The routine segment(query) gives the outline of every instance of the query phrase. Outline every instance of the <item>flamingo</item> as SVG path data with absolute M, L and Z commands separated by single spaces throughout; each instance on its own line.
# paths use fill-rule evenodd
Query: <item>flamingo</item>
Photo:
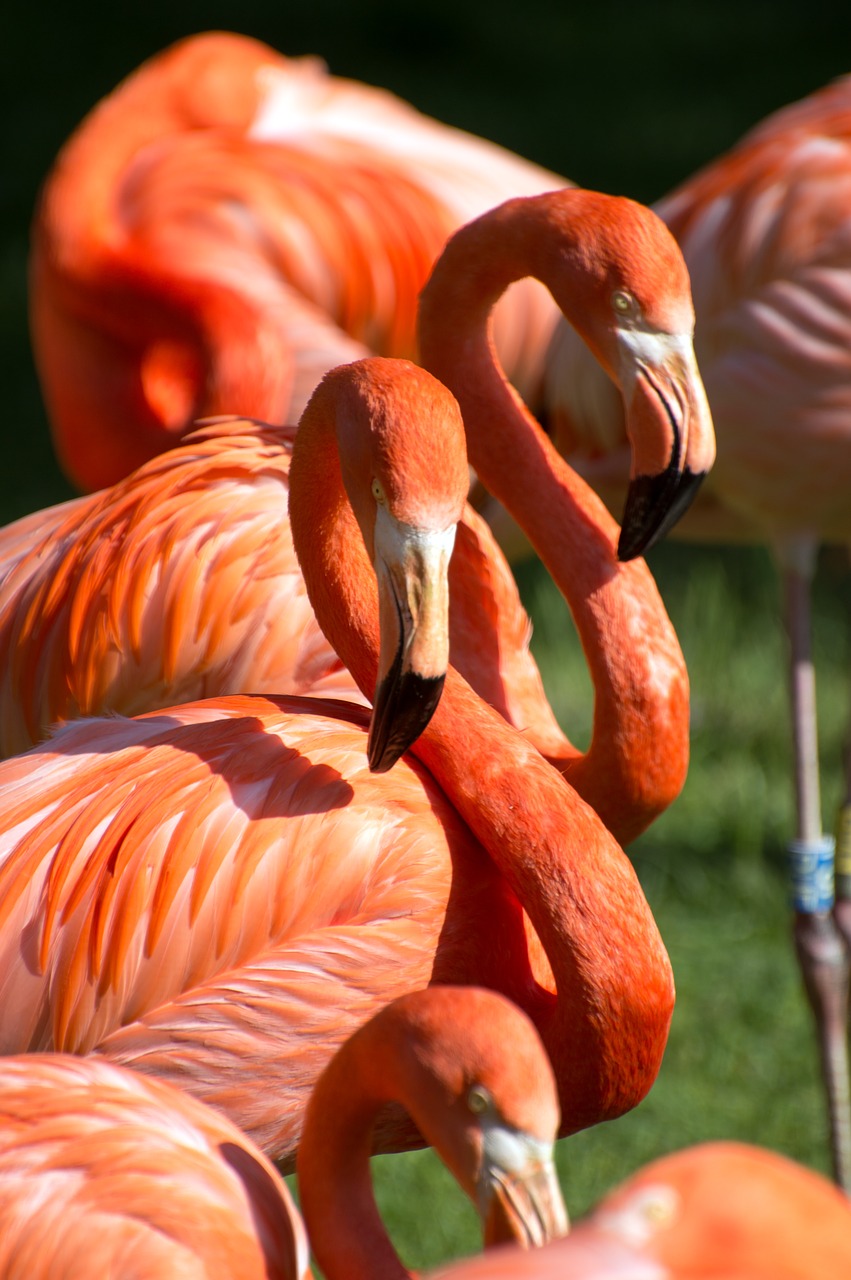
M 451 393 L 414 365 L 375 358 L 331 371 L 316 390 L 298 427 L 291 466 L 290 521 L 311 604 L 325 633 L 364 693 L 375 690 L 374 714 L 344 702 L 239 696 L 207 700 L 127 720 L 113 717 L 68 723 L 45 744 L 0 765 L 0 1052 L 90 1051 L 169 1080 L 224 1111 L 274 1159 L 289 1168 L 300 1134 L 306 1098 L 334 1049 L 379 1008 L 398 996 L 433 983 L 482 985 L 505 993 L 532 1017 L 555 1067 L 564 1134 L 629 1110 L 654 1083 L 667 1037 L 674 995 L 669 960 L 631 864 L 597 815 L 523 737 L 482 701 L 446 662 L 446 565 L 468 483 L 463 424 Z M 396 1117 L 375 1136 L 380 1151 L 418 1143 L 417 1134 Z M 419 733 L 415 756 L 386 772 Z M 370 560 L 378 579 L 378 621 Z
M 10 756 L 43 739 L 54 722 L 113 710 L 129 715 L 203 697 L 237 692 L 314 694 L 364 702 L 362 693 L 328 644 L 313 615 L 292 543 L 288 517 L 289 467 L 295 430 L 252 421 L 223 419 L 206 425 L 109 488 L 25 517 L 0 532 L 0 751 Z M 458 530 L 450 574 L 452 655 L 455 662 L 482 695 L 542 746 L 562 742 L 529 648 L 530 625 L 511 573 L 485 522 L 468 506 Z
M 225 1117 L 168 1085 L 98 1059 L 59 1054 L 9 1056 L 0 1060 L 0 1274 L 7 1276 L 51 1277 L 120 1276 L 125 1280 L 144 1280 L 157 1276 L 203 1276 L 207 1280 L 309 1280 L 307 1236 L 283 1179 L 255 1146 Z
M 82 1273 L 134 1277 L 202 1275 L 209 1280 L 309 1280 L 308 1243 L 301 1217 L 275 1167 L 228 1119 L 180 1090 L 94 1057 L 42 1053 L 0 1059 L 0 1273 L 72 1277 Z M 527 1248 L 562 1235 L 568 1224 L 552 1158 L 558 1110 L 553 1072 L 531 1022 L 503 997 L 482 989 L 445 987 L 413 992 L 380 1011 L 341 1047 L 316 1084 L 299 1156 L 301 1198 L 312 1224 L 313 1251 L 321 1261 L 346 1244 L 340 1276 L 375 1279 L 404 1273 L 369 1201 L 368 1141 L 352 1147 L 356 1127 L 368 1130 L 376 1118 L 378 1093 L 412 1111 L 427 1138 L 453 1170 L 479 1211 L 486 1245 L 510 1239 Z M 369 1227 L 390 1261 L 362 1266 Z M 331 1190 L 341 1184 L 344 1198 L 330 1214 Z
M 829 1180 L 772 1151 L 734 1142 L 709 1142 L 656 1159 L 607 1195 L 587 1219 L 579 1223 L 568 1238 L 526 1255 L 508 1247 L 431 1273 L 434 1280 L 444 1276 L 459 1280 L 543 1280 L 557 1276 L 561 1280 L 703 1280 L 844 1280 L 851 1270 L 851 1209 L 845 1196 Z
M 502 206 L 473 223 L 448 245 L 423 297 L 423 352 L 463 400 L 468 443 L 489 483 L 538 544 L 577 621 L 596 687 L 595 729 L 588 753 L 580 753 L 557 728 L 528 648 L 529 625 L 507 566 L 482 521 L 468 509 L 460 526 L 451 568 L 451 659 L 472 686 L 530 738 L 598 811 L 621 843 L 633 839 L 678 795 L 688 760 L 688 683 L 682 654 L 652 577 L 643 562 L 617 564 L 645 549 L 687 503 L 700 474 L 711 466 L 713 431 L 691 346 L 692 314 L 688 281 L 678 249 L 661 222 L 640 205 L 585 192 L 561 191 Z M 109 491 L 54 508 L 38 523 L 29 516 L 0 535 L 0 565 L 7 564 L 0 599 L 0 743 L 7 753 L 26 748 L 56 719 L 114 709 L 132 713 L 186 698 L 229 692 L 357 692 L 312 620 L 289 540 L 285 509 L 291 433 L 249 424 L 219 423 L 148 463 Z M 636 477 L 621 536 L 605 509 L 544 440 L 534 419 L 504 392 L 504 375 L 488 351 L 474 368 L 450 366 L 446 352 L 468 350 L 464 325 L 484 335 L 488 314 L 512 279 L 528 273 L 546 284 L 624 389 L 636 452 Z M 660 330 L 636 347 L 610 296 L 637 297 Z M 503 273 L 481 281 L 482 264 L 503 262 Z
M 512 1004 L 489 990 L 434 986 L 395 1001 L 356 1032 L 325 1068 L 309 1100 L 297 1162 L 300 1201 L 314 1256 L 328 1280 L 402 1280 L 411 1275 L 398 1258 L 379 1217 L 372 1193 L 368 1161 L 373 1126 L 380 1126 L 387 1104 L 402 1102 L 478 1209 L 486 1247 L 510 1240 L 525 1250 L 566 1234 L 568 1223 L 552 1156 L 559 1111 L 553 1071 L 531 1021 Z
M 844 806 L 837 826 L 843 837 L 837 853 L 837 904 L 833 911 L 833 841 L 822 829 L 810 615 L 811 584 L 820 542 L 851 543 L 851 383 L 848 356 L 851 339 L 851 241 L 851 77 L 846 77 L 767 118 L 734 147 L 655 206 L 681 245 L 691 275 L 698 319 L 696 348 L 718 432 L 718 462 L 705 489 L 680 527 L 684 537 L 768 543 L 783 581 L 785 619 L 790 641 L 790 678 L 797 828 L 791 846 L 795 945 L 817 1026 L 831 1122 L 834 1165 L 838 1179 L 851 1193 L 851 1109 L 848 1084 L 847 1017 L 851 944 L 851 757 L 849 752 Z M 630 466 L 620 407 L 569 329 L 560 324 L 552 343 L 548 399 L 555 441 L 609 501 L 617 503 Z
M 257 41 L 236 34 L 208 33 L 187 38 L 148 61 L 93 110 L 63 148 L 45 183 L 33 221 L 29 299 L 34 353 L 60 462 L 78 488 L 97 489 L 112 483 L 175 442 L 199 417 L 232 412 L 276 423 L 296 421 L 322 372 L 370 353 L 413 357 L 417 293 L 449 233 L 507 197 L 563 187 L 565 180 L 496 146 L 430 119 L 387 92 L 330 75 L 318 58 L 288 59 Z M 516 288 L 498 320 L 502 358 L 521 390 L 532 395 L 541 370 L 541 355 L 555 319 L 552 300 L 529 282 Z
M 565 594 L 584 647 L 595 690 L 594 732 L 589 750 L 583 756 L 568 744 L 558 762 L 565 776 L 596 809 L 622 841 L 633 839 L 661 810 L 659 796 L 674 800 L 685 779 L 688 756 L 688 679 L 681 651 L 649 570 L 637 557 L 684 512 L 714 459 L 714 432 L 692 345 L 693 313 L 688 278 L 679 250 L 657 216 L 636 202 L 574 188 L 506 202 L 458 231 L 446 245 L 420 298 L 419 339 L 422 362 L 457 396 L 465 421 L 470 461 L 490 493 L 514 514 Z M 511 283 L 529 275 L 546 284 L 570 327 L 621 391 L 632 447 L 632 472 L 621 530 L 555 451 L 498 366 L 490 325 L 492 307 Z

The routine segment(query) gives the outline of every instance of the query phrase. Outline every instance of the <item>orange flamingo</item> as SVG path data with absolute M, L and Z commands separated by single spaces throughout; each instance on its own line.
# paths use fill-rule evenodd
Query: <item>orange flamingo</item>
M 698 321 L 696 347 L 718 431 L 719 459 L 705 490 L 681 527 L 684 536 L 769 543 L 783 578 L 786 623 L 790 639 L 790 676 L 797 818 L 796 838 L 792 844 L 796 946 L 818 1027 L 831 1115 L 836 1175 L 851 1192 L 851 1112 L 848 1081 L 847 1026 L 851 928 L 851 755 L 849 759 L 846 805 L 839 826 L 845 834 L 837 855 L 837 909 L 833 917 L 833 840 L 823 836 L 819 784 L 814 670 L 811 654 L 810 590 L 819 542 L 851 542 L 851 380 L 847 355 L 851 341 L 851 280 L 848 227 L 851 210 L 851 76 L 768 118 L 732 149 L 656 206 L 680 243 L 692 277 Z M 569 330 L 561 325 L 553 342 L 550 400 L 557 443 L 611 502 L 628 476 L 629 451 L 618 404 Z
M 0 1275 L 39 1277 L 102 1275 L 134 1280 L 156 1276 L 204 1276 L 206 1280 L 309 1280 L 307 1236 L 286 1186 L 274 1167 L 225 1117 L 170 1086 L 94 1058 L 41 1054 L 0 1059 Z
M 288 517 L 289 467 L 295 430 L 242 420 L 220 420 L 203 427 L 110 488 L 23 518 L 0 532 L 0 750 L 11 756 L 43 739 L 54 722 L 113 710 L 130 715 L 197 698 L 237 692 L 315 694 L 363 701 L 363 695 L 326 640 L 313 616 L 291 539 Z M 468 506 L 460 523 L 450 571 L 452 657 L 483 697 L 542 746 L 560 738 L 528 646 L 530 627 L 509 568 L 484 521 Z
M 557 728 L 528 649 L 528 625 L 512 577 L 481 520 L 467 510 L 451 567 L 451 660 L 475 689 L 527 735 L 600 813 L 620 842 L 634 838 L 677 796 L 684 780 L 688 756 L 688 686 L 681 650 L 646 565 L 619 566 L 617 552 L 630 557 L 656 537 L 688 501 L 697 477 L 711 462 L 713 433 L 691 347 L 692 314 L 688 282 L 679 251 L 661 222 L 640 205 L 574 190 L 508 204 L 474 222 L 448 246 L 424 296 L 423 350 L 463 399 L 468 442 L 490 484 L 536 541 L 573 612 L 592 670 L 596 693 L 595 728 L 588 754 L 579 753 Z M 148 464 L 109 491 L 46 512 L 39 538 L 29 516 L 0 538 L 11 545 L 0 600 L 0 744 L 7 753 L 30 746 L 53 720 L 110 708 L 132 713 L 187 698 L 230 692 L 322 692 L 353 688 L 312 619 L 288 536 L 285 507 L 291 433 L 223 422 Z M 446 351 L 463 350 L 455 329 L 480 329 L 483 344 L 488 313 L 512 278 L 535 274 L 548 286 L 623 388 L 636 452 L 636 477 L 622 532 L 543 438 L 535 421 L 504 392 L 504 378 L 487 351 L 477 367 L 452 368 Z M 629 323 L 611 304 L 612 293 L 638 300 L 658 329 L 631 343 Z M 493 259 L 504 268 L 481 281 L 482 267 Z
M 61 463 L 76 485 L 88 489 L 103 488 L 175 442 L 201 415 L 238 413 L 273 422 L 295 422 L 324 370 L 370 353 L 413 357 L 417 292 L 450 232 L 503 199 L 564 186 L 564 180 L 489 143 L 429 119 L 387 92 L 330 76 L 317 58 L 288 59 L 246 36 L 210 33 L 186 39 L 147 62 L 95 108 L 62 150 L 48 178 L 33 222 L 29 312 L 35 356 Z M 502 358 L 522 391 L 532 394 L 554 318 L 553 303 L 537 285 L 521 284 L 498 320 Z
M 0 1059 L 0 1271 L 4 1276 L 89 1274 L 137 1276 L 202 1274 L 210 1280 L 294 1280 L 310 1277 L 305 1229 L 282 1179 L 258 1149 L 225 1117 L 168 1085 L 95 1058 L 44 1054 Z M 382 1010 L 341 1048 L 317 1083 L 299 1156 L 304 1172 L 300 1189 L 320 1261 L 349 1236 L 357 1237 L 336 1274 L 377 1280 L 399 1269 L 358 1266 L 369 1226 L 387 1254 L 392 1248 L 378 1221 L 359 1222 L 355 1189 L 368 1179 L 368 1138 L 355 1150 L 351 1143 L 354 1126 L 370 1132 L 379 1093 L 411 1110 L 427 1138 L 455 1174 L 479 1211 L 486 1245 L 510 1239 L 527 1248 L 564 1234 L 567 1222 L 551 1155 L 559 1113 L 551 1067 L 530 1021 L 496 992 L 448 987 L 415 992 Z M 322 1202 L 342 1180 L 346 1196 L 331 1218 Z M 343 1114 L 351 1129 L 341 1134 Z
M 693 313 L 688 278 L 679 250 L 655 214 L 634 202 L 576 188 L 508 202 L 459 230 L 446 246 L 421 296 L 419 334 L 422 362 L 456 394 L 464 416 L 470 461 L 487 488 L 519 521 L 565 595 L 579 630 L 595 689 L 594 732 L 589 750 L 583 756 L 568 744 L 556 761 L 565 775 L 623 842 L 634 838 L 678 794 L 686 775 L 688 755 L 688 681 L 680 647 L 644 561 L 617 564 L 640 554 L 684 512 L 714 458 L 714 433 L 692 346 Z M 632 447 L 632 472 L 621 532 L 598 501 L 555 452 L 498 367 L 489 321 L 493 306 L 513 280 L 535 276 L 549 287 L 566 321 L 621 391 Z
M 290 519 L 312 606 L 329 640 L 364 691 L 377 690 L 368 742 L 364 709 L 341 703 L 234 696 L 128 719 L 85 720 L 65 726 L 46 744 L 0 765 L 3 822 L 0 861 L 0 1049 L 93 1051 L 173 1081 L 225 1111 L 275 1159 L 288 1161 L 297 1143 L 306 1096 L 334 1049 L 377 1009 L 399 995 L 433 983 L 472 983 L 503 991 L 532 1016 L 556 1070 L 564 1134 L 622 1113 L 643 1097 L 658 1072 L 674 1000 L 669 961 L 633 869 L 603 823 L 536 751 L 449 668 L 443 696 L 412 762 L 379 777 L 416 737 L 437 701 L 446 664 L 446 563 L 468 485 L 463 427 L 454 398 L 416 366 L 374 359 L 333 371 L 320 383 L 299 425 L 291 467 Z M 418 1141 L 400 1121 L 377 1135 L 381 1149 Z M 378 577 L 379 629 L 370 557 Z
M 400 999 L 380 1012 L 345 1044 L 322 1073 L 310 1098 L 297 1163 L 300 1201 L 314 1256 L 328 1279 L 401 1280 L 411 1274 L 400 1262 L 380 1220 L 372 1194 L 368 1158 L 374 1128 L 381 1127 L 387 1104 L 401 1102 L 476 1206 L 481 1220 L 485 1247 L 510 1240 L 525 1250 L 566 1234 L 568 1223 L 552 1156 L 560 1112 L 552 1069 L 532 1024 L 517 1008 L 492 991 L 452 987 L 433 987 Z
M 708 1280 L 843 1280 L 851 1271 L 851 1213 L 846 1196 L 820 1175 L 768 1150 L 728 1141 L 700 1145 L 655 1160 L 606 1196 L 589 1218 L 577 1225 L 568 1238 L 526 1255 L 508 1248 L 431 1273 L 435 1280 L 444 1276 L 459 1280 L 544 1280 L 556 1276 L 563 1280 Z

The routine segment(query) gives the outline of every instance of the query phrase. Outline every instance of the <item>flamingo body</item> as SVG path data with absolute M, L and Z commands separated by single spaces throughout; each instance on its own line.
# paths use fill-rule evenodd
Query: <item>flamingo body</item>
M 309 1276 L 306 1235 L 286 1186 L 271 1165 L 228 1120 L 169 1086 L 98 1060 L 51 1054 L 3 1059 L 0 1063 L 0 1271 L 5 1276 L 49 1277 L 120 1276 L 125 1280 L 151 1280 L 164 1276 L 205 1280 L 298 1280 Z
M 811 618 L 811 586 L 820 542 L 851 543 L 851 255 L 851 77 L 846 77 L 776 113 L 656 206 L 680 243 L 691 273 L 697 317 L 696 347 L 717 427 L 718 459 L 707 487 L 681 526 L 682 535 L 726 541 L 762 541 L 773 550 L 783 581 L 784 613 L 788 633 L 796 826 L 790 852 L 793 869 L 794 937 L 806 991 L 816 1019 L 829 1110 L 835 1171 L 839 1182 L 851 1192 L 851 1104 L 847 1042 L 849 985 L 851 981 L 851 858 L 847 838 L 837 848 L 834 904 L 833 839 L 823 835 Z M 556 442 L 610 503 L 617 503 L 628 474 L 630 452 L 619 405 L 572 333 L 560 325 L 553 340 L 550 398 Z M 851 832 L 851 755 L 837 830 Z
M 2 1053 L 50 1050 L 100 1054 L 180 1083 L 222 1109 L 274 1158 L 293 1149 L 308 1091 L 327 1054 L 385 1002 L 429 982 L 458 863 L 461 914 L 505 915 L 499 884 L 452 810 L 406 761 L 382 777 L 368 773 L 365 746 L 366 714 L 340 704 L 255 697 L 211 700 L 131 720 L 83 721 L 65 727 L 45 746 L 4 764 L 4 793 L 9 799 L 2 916 Z M 467 945 L 472 977 L 477 926 Z M 26 813 L 27 834 L 22 840 L 19 818 Z
M 327 637 L 364 692 L 376 690 L 367 742 L 365 711 L 357 706 L 247 697 L 210 700 L 129 720 L 84 720 L 62 727 L 46 744 L 0 765 L 3 822 L 0 834 L 0 1042 L 5 1052 L 39 1048 L 94 1052 L 171 1079 L 224 1110 L 277 1160 L 291 1161 L 308 1092 L 334 1049 L 378 1008 L 405 992 L 434 983 L 474 983 L 502 991 L 530 1013 L 556 1066 L 564 1132 L 621 1113 L 645 1093 L 657 1073 L 671 1017 L 673 989 L 668 960 L 632 867 L 599 818 L 536 751 L 447 666 L 447 566 L 453 526 L 463 510 L 468 479 L 463 429 L 456 402 L 433 378 L 409 363 L 373 359 L 332 371 L 317 388 L 299 426 L 291 467 L 290 520 L 311 603 Z M 416 1142 L 408 1127 L 395 1123 L 375 1135 L 378 1150 Z M 373 777 L 366 768 L 387 769 L 417 734 L 418 764 Z
M 200 416 L 238 413 L 277 423 L 296 420 L 323 371 L 367 354 L 414 355 L 417 293 L 450 232 L 503 199 L 565 185 L 555 176 L 491 144 L 429 119 L 387 92 L 331 76 L 317 58 L 288 59 L 246 36 L 210 32 L 184 40 L 146 63 L 91 112 L 61 153 L 43 191 L 33 226 L 30 290 L 33 345 L 59 457 L 73 482 L 88 490 L 108 485 L 175 441 Z M 544 291 L 530 282 L 518 287 L 499 321 L 502 359 L 528 395 L 534 391 L 554 308 Z

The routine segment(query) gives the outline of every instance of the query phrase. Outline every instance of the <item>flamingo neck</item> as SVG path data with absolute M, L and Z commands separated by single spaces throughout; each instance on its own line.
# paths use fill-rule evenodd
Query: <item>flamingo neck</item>
M 404 1104 L 413 1094 L 405 1070 L 404 1034 L 400 1043 L 396 1042 L 393 1013 L 386 1009 L 380 1027 L 369 1022 L 340 1049 L 319 1078 L 311 1097 L 296 1161 L 300 1202 L 313 1253 L 327 1280 L 406 1280 L 413 1275 L 401 1262 L 381 1220 L 374 1198 L 370 1168 L 374 1126 L 385 1103 L 401 1100 Z M 387 1013 L 391 1021 L 389 1037 Z
M 314 612 L 321 628 L 366 697 L 372 700 L 375 690 L 380 642 L 376 580 L 343 481 L 337 435 L 337 401 L 325 382 L 316 389 L 301 419 L 291 462 L 289 515 L 294 544 Z
M 542 1000 L 539 989 L 519 993 L 510 955 L 501 987 L 526 1007 L 541 1035 L 557 1073 L 564 1133 L 622 1113 L 640 1101 L 656 1077 L 667 1037 L 673 1002 L 673 984 L 667 955 L 631 864 L 595 814 L 544 759 L 450 668 L 442 699 L 430 725 L 413 748 L 506 879 L 529 916 L 548 957 L 556 987 L 556 1000 Z M 344 491 L 336 442 L 336 408 L 326 384 L 322 384 L 301 420 L 291 467 L 290 520 L 306 584 L 320 626 L 367 696 L 374 690 L 378 658 L 377 589 Z
M 511 202 L 462 230 L 449 242 L 421 298 L 420 345 L 424 365 L 445 383 L 458 399 L 466 427 L 469 459 L 485 487 L 502 503 L 526 533 L 570 608 L 588 663 L 595 693 L 594 722 L 589 751 L 582 756 L 574 747 L 553 761 L 623 843 L 635 838 L 680 792 L 688 764 L 688 680 L 681 649 L 650 571 L 642 559 L 621 565 L 616 554 L 618 526 L 589 486 L 564 461 L 507 380 L 497 358 L 491 332 L 491 312 L 497 300 L 511 283 L 530 274 L 549 285 L 556 269 L 548 247 L 557 241 L 568 254 L 571 234 L 576 235 L 576 257 L 572 267 L 578 305 L 586 298 L 592 269 L 582 245 L 583 192 L 576 191 L 565 210 L 565 193 L 561 193 L 557 224 L 551 221 L 546 197 Z
M 511 887 L 530 918 L 550 964 L 556 990 L 555 999 L 544 1002 L 528 993 L 523 1005 L 535 1023 L 556 1071 L 564 1134 L 627 1111 L 641 1099 L 656 1077 L 668 1034 L 674 994 L 670 962 L 631 863 L 595 813 L 522 736 L 480 700 L 459 675 L 450 668 L 441 701 L 429 726 L 411 750 L 426 764 Z

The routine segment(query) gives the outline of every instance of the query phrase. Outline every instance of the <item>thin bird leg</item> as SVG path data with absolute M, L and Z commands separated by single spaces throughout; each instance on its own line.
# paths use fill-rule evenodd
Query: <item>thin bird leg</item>
M 845 794 L 837 815 L 836 834 L 836 911 L 837 921 L 841 919 L 840 928 L 847 942 L 851 947 L 851 725 L 849 727 L 843 753 L 845 778 Z
M 834 839 L 823 834 L 821 824 L 814 666 L 811 649 L 811 587 L 817 546 L 810 540 L 783 547 L 781 555 L 786 624 L 790 643 L 790 678 L 797 816 L 797 837 L 789 846 L 794 917 L 793 936 L 804 985 L 816 1022 L 827 1101 L 835 1181 L 851 1195 L 851 1104 L 847 1034 L 850 955 L 832 915 L 834 896 Z
M 834 908 L 834 916 L 837 926 L 851 955 L 851 725 L 849 727 L 843 751 L 845 780 L 845 793 L 838 812 L 835 837 L 835 884 L 836 900 Z

